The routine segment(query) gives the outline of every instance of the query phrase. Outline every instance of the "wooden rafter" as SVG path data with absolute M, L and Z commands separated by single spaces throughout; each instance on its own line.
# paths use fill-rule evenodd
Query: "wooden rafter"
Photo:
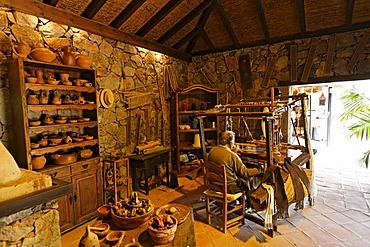
M 206 9 L 212 4 L 213 0 L 204 0 L 204 1 L 190 12 L 178 22 L 171 28 L 158 39 L 155 41 L 159 43 L 159 44 L 163 44 L 165 42 L 171 37 L 185 26 L 202 12 Z
M 220 2 L 220 0 L 215 0 L 215 2 L 216 8 L 220 16 L 224 26 L 235 48 L 239 48 L 240 46 L 237 39 L 235 34 L 232 28 L 224 10 Z
M 199 30 L 198 29 L 194 29 L 185 36 L 175 44 L 172 47 L 172 48 L 177 49 L 181 48 L 181 47 L 187 43 L 192 39 L 199 34 Z
M 297 0 L 299 14 L 300 28 L 301 34 L 307 33 L 306 32 L 306 26 L 305 15 L 304 0 Z
M 346 27 L 350 27 L 352 23 L 353 14 L 354 8 L 355 0 L 349 0 L 347 4 L 346 19 Z
M 131 1 L 123 11 L 108 25 L 115 28 L 119 28 L 134 12 L 147 0 L 134 0 L 136 1 Z
M 327 58 L 325 63 L 324 72 L 325 75 L 331 75 L 332 73 L 332 67 L 334 59 L 334 53 L 336 40 L 336 36 L 335 35 L 331 35 L 328 42 L 327 54 Z
M 15 10 L 54 21 L 58 23 L 81 29 L 104 37 L 113 39 L 121 42 L 126 43 L 162 53 L 170 56 L 179 58 L 187 61 L 191 61 L 191 55 L 185 53 L 145 39 L 136 36 L 99 23 L 94 21 L 52 6 L 33 0 L 1 0 L 0 6 L 6 7 L 10 9 Z
M 293 44 L 290 47 L 290 80 L 293 82 L 297 81 L 297 45 Z
M 197 30 L 204 30 L 204 27 L 209 17 L 211 12 L 213 9 L 213 5 L 211 5 L 204 11 L 203 12 L 200 18 L 196 27 Z M 199 35 L 197 35 L 193 37 L 189 43 L 185 51 L 187 53 L 191 53 L 199 37 Z
M 60 0 L 43 0 L 42 2 L 51 6 L 54 6 L 55 7 L 59 1 Z
M 261 1 L 262 0 L 257 0 L 256 3 L 257 10 L 260 23 L 263 30 L 264 36 L 267 43 L 270 43 L 271 40 L 269 31 L 267 23 L 264 12 L 263 7 Z
M 365 32 L 363 36 L 361 38 L 353 55 L 347 67 L 347 70 L 350 72 L 352 72 L 356 65 L 358 61 L 360 56 L 365 49 L 366 45 L 368 42 L 369 36 L 370 38 L 370 34 L 369 32 Z
M 301 82 L 307 82 L 311 71 L 317 47 L 317 43 L 313 43 L 310 48 L 309 52 L 304 68 L 301 78 Z
M 107 0 L 94 0 L 90 2 L 90 3 L 87 7 L 83 12 L 81 15 L 82 16 L 91 19 L 94 17 L 101 7 L 105 4 Z
M 203 30 L 200 33 L 200 35 L 203 39 L 204 41 L 210 49 L 211 52 L 214 52 L 215 50 L 215 48 L 207 33 Z
M 164 18 L 176 7 L 183 1 L 181 0 L 170 0 L 167 4 L 154 15 L 150 20 L 135 33 L 135 35 L 142 37 L 144 36 L 155 26 Z

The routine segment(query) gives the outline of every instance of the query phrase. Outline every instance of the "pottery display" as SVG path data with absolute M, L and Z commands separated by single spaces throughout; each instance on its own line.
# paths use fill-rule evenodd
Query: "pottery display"
M 76 62 L 77 66 L 84 68 L 90 68 L 90 65 L 91 67 L 93 61 L 92 60 L 88 55 L 80 54 L 76 57 Z
M 31 160 L 31 163 L 34 170 L 42 169 L 45 166 L 46 162 L 46 157 L 45 159 L 44 155 L 40 155 L 42 156 L 33 156 Z
M 55 55 L 50 49 L 46 48 L 35 48 L 33 49 L 32 49 L 29 55 L 30 58 L 37 61 L 45 62 L 49 63 L 53 61 L 56 57 L 56 53 Z
M 76 64 L 76 60 L 73 54 L 72 55 L 73 47 L 65 46 L 61 49 L 63 50 L 62 59 L 62 64 L 67 65 L 74 66 Z
M 27 100 L 27 104 L 32 105 L 37 105 L 39 104 L 39 100 L 37 96 L 38 95 L 34 95 L 30 94 L 29 96 L 28 94 Z
M 158 215 L 150 219 L 148 223 L 148 232 L 154 242 L 161 245 L 166 244 L 170 242 L 174 239 L 176 230 L 177 230 L 177 219 L 170 215 L 165 214 L 161 215 Z
M 62 165 L 69 164 L 76 162 L 78 157 L 78 154 L 74 153 L 68 153 L 66 154 L 53 154 L 51 155 L 51 159 L 52 159 L 54 164 L 58 165 Z
M 21 58 L 26 58 L 30 53 L 31 51 L 31 47 L 30 49 L 29 45 L 22 41 L 19 41 L 17 45 L 13 45 L 12 47 L 13 53 L 17 56 Z

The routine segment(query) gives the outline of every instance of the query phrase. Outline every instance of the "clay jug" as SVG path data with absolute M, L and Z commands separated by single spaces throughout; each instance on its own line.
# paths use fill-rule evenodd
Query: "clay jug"
M 21 58 L 25 58 L 30 54 L 31 50 L 31 48 L 25 42 L 21 41 L 16 45 L 13 45 L 12 49 L 15 55 L 16 55 Z
M 43 105 L 44 105 L 48 104 L 48 100 L 49 100 L 45 93 L 41 93 L 39 97 L 39 103 Z
M 54 93 L 51 103 L 55 105 L 59 105 L 63 103 L 62 102 L 60 98 L 60 97 L 57 92 L 54 92 Z
M 93 61 L 92 60 L 88 55 L 79 54 L 76 58 L 76 62 L 77 66 L 85 68 L 90 68 L 90 65 L 91 67 Z
M 100 245 L 99 240 L 97 235 L 91 231 L 91 227 L 87 225 L 86 232 L 81 239 L 79 243 L 79 247 L 99 247 Z
M 36 95 L 28 95 L 27 100 L 27 104 L 32 105 L 38 105 L 40 103 L 39 100 Z
M 63 63 L 61 64 L 68 65 L 74 66 L 76 64 L 76 60 L 73 54 L 72 55 L 73 47 L 65 46 L 61 49 L 63 49 L 62 62 Z
M 33 156 L 31 160 L 32 166 L 33 169 L 36 170 L 41 169 L 45 166 L 46 162 L 46 157 L 45 159 L 44 155 L 40 155 L 42 156 Z

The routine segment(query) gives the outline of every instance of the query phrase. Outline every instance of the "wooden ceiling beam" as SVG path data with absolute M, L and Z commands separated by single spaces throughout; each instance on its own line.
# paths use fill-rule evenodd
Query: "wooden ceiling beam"
M 210 50 L 210 52 L 214 52 L 215 50 L 215 48 L 212 42 L 207 33 L 203 30 L 200 33 L 200 35 L 203 39 L 205 43 L 206 43 Z
M 154 15 L 150 20 L 135 33 L 135 35 L 142 37 L 144 36 L 155 26 L 164 18 L 175 8 L 183 1 L 181 0 L 170 0 L 167 4 Z
M 355 0 L 350 0 L 346 3 L 348 3 L 347 7 L 346 16 L 346 27 L 350 27 L 352 23 L 353 14 L 354 8 Z
M 121 13 L 108 25 L 114 28 L 120 28 L 123 23 L 142 5 L 146 0 L 134 0 L 136 1 L 131 1 Z
M 305 15 L 304 0 L 297 0 L 298 9 L 300 22 L 300 30 L 302 34 L 306 33 L 306 26 Z
M 175 44 L 172 47 L 172 48 L 177 49 L 181 48 L 181 47 L 187 43 L 192 39 L 199 34 L 199 30 L 195 29 L 194 29 L 185 36 Z
M 220 16 L 224 26 L 235 48 L 239 48 L 240 46 L 235 34 L 228 19 L 224 10 L 220 2 L 220 0 L 215 0 L 216 8 Z
M 256 5 L 259 19 L 261 26 L 263 30 L 264 36 L 267 43 L 270 43 L 271 40 L 269 31 L 267 23 L 264 12 L 261 0 L 256 0 Z
M 205 11 L 204 10 L 200 18 L 196 27 L 197 30 L 205 32 L 204 31 L 204 27 L 210 15 L 210 14 L 214 8 L 212 3 Z M 185 51 L 187 53 L 191 53 L 199 38 L 199 35 L 193 37 L 189 43 Z
M 43 0 L 42 2 L 44 3 L 55 7 L 59 1 L 60 0 Z
M 162 44 L 165 42 L 192 20 L 212 4 L 213 0 L 205 0 L 195 8 L 184 17 L 158 39 L 157 38 L 156 42 Z
M 94 0 L 90 2 L 90 3 L 87 7 L 83 12 L 81 15 L 82 16 L 87 18 L 92 19 L 100 9 L 106 2 L 108 0 Z
M 58 23 L 77 28 L 108 38 L 133 45 L 141 47 L 158 52 L 187 61 L 191 61 L 192 56 L 188 54 L 142 38 L 134 35 L 123 32 L 112 27 L 107 26 L 86 18 L 74 14 L 63 10 L 59 8 L 53 7 L 35 0 L 1 0 L 0 5 L 10 9 L 19 11 L 28 14 L 44 18 Z

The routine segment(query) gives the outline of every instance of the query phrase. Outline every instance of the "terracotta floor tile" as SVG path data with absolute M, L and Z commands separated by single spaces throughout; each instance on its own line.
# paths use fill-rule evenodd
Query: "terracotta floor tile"
M 358 236 L 351 231 L 344 227 L 339 225 L 335 225 L 331 226 L 324 229 L 338 239 L 344 242 L 345 241 L 349 241 L 354 240 L 359 238 Z
M 325 216 L 333 221 L 334 221 L 338 224 L 342 225 L 343 224 L 353 223 L 356 222 L 352 219 L 341 213 L 337 212 L 333 213 L 327 213 L 323 215 Z
M 330 245 L 334 246 L 341 241 L 339 241 L 339 240 L 324 230 L 320 229 L 316 228 L 318 229 L 313 229 L 305 231 L 304 231 L 311 239 L 314 242 L 318 245 Z

